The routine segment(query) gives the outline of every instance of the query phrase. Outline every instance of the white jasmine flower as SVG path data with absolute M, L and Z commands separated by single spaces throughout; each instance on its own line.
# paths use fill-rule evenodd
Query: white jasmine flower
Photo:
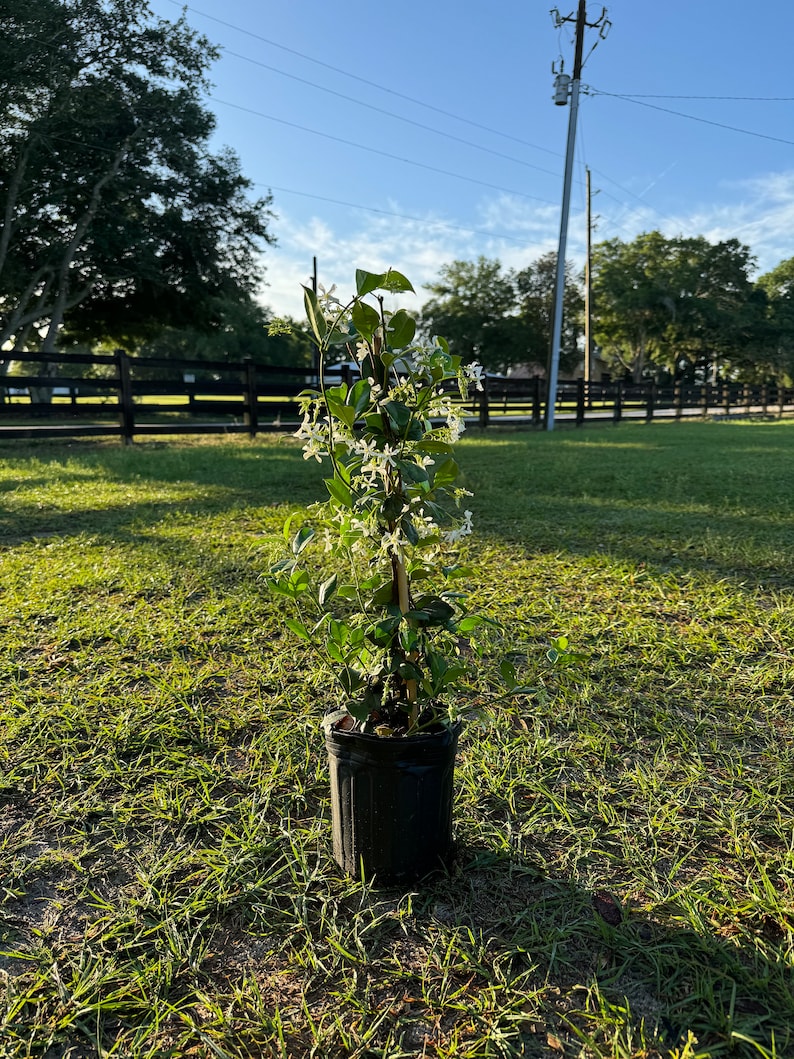
M 475 384 L 476 389 L 482 391 L 483 387 L 482 379 L 486 376 L 482 365 L 476 362 L 464 366 L 463 371 L 467 380 Z
M 456 528 L 445 533 L 444 538 L 448 543 L 455 543 L 464 537 L 473 533 L 472 522 L 472 512 L 466 509 L 462 523 Z

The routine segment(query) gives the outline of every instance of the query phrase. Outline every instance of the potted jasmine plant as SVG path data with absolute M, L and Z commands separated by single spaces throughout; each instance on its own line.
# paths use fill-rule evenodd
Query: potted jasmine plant
M 455 710 L 469 665 L 478 657 L 471 638 L 486 620 L 467 611 L 461 584 L 470 571 L 455 562 L 454 545 L 472 531 L 472 516 L 464 502 L 469 493 L 459 487 L 453 447 L 464 427 L 456 397 L 465 398 L 470 386 L 481 387 L 482 367 L 460 362 L 442 338 L 416 343 L 416 322 L 405 309 L 385 310 L 383 295 L 414 291 L 408 279 L 392 269 L 382 275 L 358 270 L 355 294 L 345 303 L 330 292 L 303 289 L 308 320 L 320 353 L 320 387 L 301 395 L 303 422 L 296 436 L 303 442 L 304 457 L 326 464 L 328 500 L 313 507 L 309 523 L 297 527 L 292 517 L 283 527 L 287 554 L 269 570 L 271 590 L 295 602 L 296 616 L 285 619 L 289 629 L 324 658 L 336 678 L 338 697 L 324 723 L 331 775 L 334 858 L 348 873 L 372 877 L 384 884 L 418 879 L 443 862 L 451 850 L 453 771 L 460 723 Z M 328 385 L 325 366 L 332 348 L 344 345 L 360 364 L 361 378 L 353 384 Z M 501 670 L 509 684 L 517 683 L 509 662 Z M 320 549 L 319 563 L 310 559 L 313 549 Z

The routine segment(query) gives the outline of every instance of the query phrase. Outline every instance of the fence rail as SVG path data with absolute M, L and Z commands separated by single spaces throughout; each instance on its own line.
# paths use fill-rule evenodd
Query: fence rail
M 257 364 L 252 360 L 236 362 L 131 357 L 119 350 L 113 355 L 71 355 L 54 365 L 52 355 L 25 353 L 12 355 L 29 373 L 0 378 L 0 438 L 75 436 L 116 436 L 130 444 L 136 435 L 191 433 L 246 433 L 250 435 L 287 429 L 299 419 L 298 394 L 317 382 L 308 368 Z M 782 416 L 794 413 L 794 388 L 728 383 L 716 385 L 600 383 L 586 384 L 580 381 L 559 383 L 555 397 L 555 421 L 580 426 L 587 422 L 745 415 Z M 545 410 L 545 380 L 489 377 L 483 389 L 462 406 L 465 416 L 483 427 L 542 424 Z M 347 368 L 336 369 L 336 379 L 351 382 L 356 376 Z M 90 368 L 90 374 L 80 374 L 80 369 Z

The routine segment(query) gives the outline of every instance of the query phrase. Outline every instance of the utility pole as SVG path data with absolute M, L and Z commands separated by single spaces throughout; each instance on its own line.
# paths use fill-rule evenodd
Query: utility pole
M 580 87 L 583 59 L 584 36 L 586 27 L 599 29 L 599 38 L 604 40 L 610 24 L 606 18 L 606 8 L 595 23 L 587 23 L 586 0 L 579 0 L 576 22 L 574 69 L 570 85 L 570 106 L 563 193 L 555 284 L 551 339 L 547 373 L 547 392 L 545 412 L 545 428 L 549 431 L 554 429 L 555 406 L 562 333 L 567 238 Z M 561 70 L 557 77 L 555 102 L 559 105 L 565 105 L 567 92 L 567 79 Z M 553 8 L 552 15 L 558 27 L 574 20 L 572 15 L 562 19 L 557 10 Z
M 592 382 L 592 346 L 591 329 L 592 325 L 591 274 L 592 259 L 591 216 L 591 174 L 589 166 L 586 170 L 586 250 L 585 273 L 585 315 L 584 340 L 585 344 L 584 367 L 584 380 L 588 401 L 590 396 L 590 386 Z

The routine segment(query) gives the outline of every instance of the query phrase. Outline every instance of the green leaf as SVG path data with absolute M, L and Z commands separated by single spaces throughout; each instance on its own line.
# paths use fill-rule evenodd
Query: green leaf
M 352 695 L 362 688 L 367 686 L 368 680 L 367 675 L 351 666 L 345 665 L 337 675 L 344 688 L 348 695 Z
M 294 554 L 296 555 L 300 554 L 313 538 L 315 534 L 313 529 L 304 525 L 298 532 L 293 539 L 291 547 Z
M 333 500 L 337 501 L 340 505 L 349 509 L 353 508 L 353 496 L 350 487 L 339 479 L 335 477 L 323 480 L 329 493 Z
M 417 327 L 415 319 L 408 314 L 403 308 L 394 313 L 388 324 L 387 333 L 387 339 L 390 346 L 399 349 L 406 348 L 413 340 Z
M 386 606 L 393 602 L 394 590 L 392 583 L 389 581 L 381 584 L 373 593 L 371 599 L 376 606 Z
M 287 618 L 285 621 L 286 626 L 296 635 L 301 639 L 305 641 L 310 641 L 310 636 L 309 631 L 303 623 L 295 619 Z
M 371 388 L 366 379 L 361 379 L 353 385 L 347 399 L 347 403 L 352 406 L 357 418 L 368 406 L 371 399 Z
M 407 616 L 423 625 L 434 625 L 443 624 L 454 617 L 455 611 L 451 605 L 439 597 L 431 595 L 424 595 L 416 601 L 415 608 L 408 612 Z
M 386 279 L 386 274 L 379 274 L 371 273 L 365 270 L 356 269 L 356 288 L 358 296 L 362 297 L 369 293 L 382 287 L 383 284 Z
M 295 520 L 299 513 L 297 511 L 290 514 L 285 521 L 283 525 L 282 531 L 285 542 L 289 544 L 291 537 L 291 527 L 294 520 Z
M 399 626 L 402 618 L 393 617 L 384 619 L 371 627 L 367 633 L 369 639 L 373 642 L 382 647 L 386 647 L 390 645 Z
M 382 502 L 380 510 L 380 515 L 386 522 L 391 523 L 396 521 L 402 513 L 405 505 L 405 501 L 403 497 L 399 495 L 390 495 Z
M 356 301 L 353 307 L 351 315 L 353 323 L 359 335 L 368 342 L 370 342 L 374 334 L 379 327 L 381 323 L 380 315 L 376 309 L 363 301 Z
M 318 593 L 318 601 L 321 606 L 325 606 L 328 601 L 332 598 L 336 591 L 338 580 L 337 574 L 334 574 L 321 584 Z
M 415 483 L 426 482 L 430 479 L 426 469 L 410 460 L 397 460 L 396 465 L 403 477 Z
M 409 280 L 401 273 L 390 268 L 385 275 L 381 277 L 381 289 L 394 293 L 403 292 L 416 292 Z
M 346 345 L 350 343 L 351 335 L 346 331 L 334 329 L 326 334 L 324 341 L 325 346 Z
M 434 686 L 438 688 L 442 686 L 443 678 L 448 668 L 447 660 L 441 655 L 435 652 L 431 652 L 428 656 L 429 663 Z
M 515 687 L 518 683 L 516 671 L 515 667 L 509 659 L 503 659 L 499 666 L 501 675 L 506 684 L 511 688 Z
M 366 416 L 364 421 L 368 432 L 379 437 L 384 435 L 384 427 L 382 414 L 374 414 L 372 415 Z
M 412 410 L 402 402 L 390 401 L 383 406 L 387 414 L 392 427 L 396 433 L 400 434 L 406 429 L 412 418 Z
M 309 324 L 318 344 L 322 344 L 323 340 L 327 333 L 327 323 L 323 315 L 316 295 L 311 288 L 304 286 L 304 304 L 307 317 Z
M 334 643 L 327 643 L 325 646 L 328 654 L 332 660 L 343 666 L 346 664 L 346 660 L 339 647 Z
M 329 391 L 326 395 L 326 404 L 330 415 L 342 421 L 348 428 L 352 428 L 355 422 L 356 414 L 353 408 L 345 403 L 344 397 L 340 399 L 337 395 L 333 394 Z
M 433 475 L 433 488 L 444 488 L 455 483 L 457 479 L 459 471 L 458 463 L 451 457 L 435 467 Z
M 410 544 L 414 546 L 419 545 L 420 538 L 416 527 L 410 519 L 404 518 L 401 523 L 403 531 Z
M 277 575 L 294 569 L 295 564 L 295 560 L 291 558 L 283 558 L 270 567 L 270 575 Z
M 309 577 L 305 570 L 293 570 L 289 580 L 296 598 L 308 589 L 309 585 Z

